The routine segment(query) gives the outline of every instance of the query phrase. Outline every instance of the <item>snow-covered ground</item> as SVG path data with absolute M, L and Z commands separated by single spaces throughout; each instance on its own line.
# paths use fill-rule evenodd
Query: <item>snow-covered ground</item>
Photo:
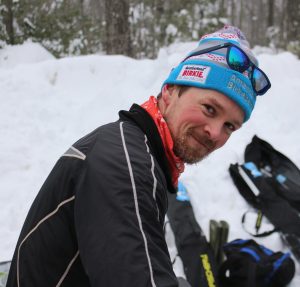
M 39 45 L 28 42 L 20 46 L 8 47 L 0 50 L 0 129 L 1 136 L 0 147 L 0 262 L 11 258 L 22 225 L 28 210 L 40 187 L 58 158 L 75 141 L 98 126 L 110 121 L 117 120 L 117 112 L 121 109 L 128 109 L 133 102 L 142 103 L 152 94 L 157 94 L 163 81 L 167 76 L 170 70 L 184 55 L 195 47 L 196 43 L 176 44 L 161 50 L 156 60 L 136 60 L 121 56 L 105 56 L 95 55 L 66 58 L 57 60 Z M 187 167 L 185 172 L 181 177 L 189 191 L 198 221 L 207 235 L 209 219 L 227 220 L 231 227 L 229 240 L 240 238 L 246 239 L 250 236 L 242 230 L 240 221 L 242 215 L 249 207 L 232 182 L 228 172 L 229 163 L 243 162 L 244 147 L 250 142 L 254 134 L 270 142 L 273 146 L 292 159 L 300 167 L 300 118 L 299 114 L 300 100 L 300 61 L 290 53 L 285 52 L 277 55 L 263 53 L 258 56 L 262 68 L 269 76 L 273 87 L 265 96 L 257 98 L 257 104 L 251 119 L 238 132 L 234 133 L 226 145 L 198 165 Z M 277 233 L 257 241 L 274 250 L 287 250 Z M 300 270 L 297 264 L 297 273 L 290 287 L 300 286 Z M 179 267 L 175 271 L 180 273 Z

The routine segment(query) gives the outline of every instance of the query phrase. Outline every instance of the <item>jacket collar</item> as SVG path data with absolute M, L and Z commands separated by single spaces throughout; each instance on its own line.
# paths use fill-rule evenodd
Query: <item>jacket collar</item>
M 172 182 L 172 178 L 169 164 L 165 152 L 164 146 L 157 127 L 155 123 L 152 118 L 147 111 L 137 104 L 133 104 L 129 111 L 120 111 L 119 113 L 120 119 L 126 121 L 130 120 L 136 123 L 139 127 L 146 135 L 150 143 L 154 157 L 155 157 L 164 173 L 167 183 L 168 191 L 172 193 L 176 193 L 176 189 Z

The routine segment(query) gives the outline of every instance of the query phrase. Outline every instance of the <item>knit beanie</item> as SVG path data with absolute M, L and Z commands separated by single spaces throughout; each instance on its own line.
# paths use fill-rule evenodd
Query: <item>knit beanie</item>
M 180 63 L 177 67 L 173 68 L 168 77 L 164 82 L 163 85 L 168 84 L 183 85 L 215 90 L 223 94 L 228 97 L 240 106 L 244 112 L 244 121 L 248 120 L 254 107 L 256 99 L 256 93 L 253 88 L 247 71 L 241 73 L 232 69 L 227 65 L 226 56 L 227 48 L 224 48 L 204 54 L 193 56 Z M 236 27 L 225 25 L 222 29 L 210 34 L 204 35 L 200 40 L 197 48 L 189 53 L 188 56 L 195 52 L 224 43 L 230 43 L 234 44 L 243 50 L 254 64 L 258 67 L 258 61 L 250 50 L 250 46 L 243 33 Z

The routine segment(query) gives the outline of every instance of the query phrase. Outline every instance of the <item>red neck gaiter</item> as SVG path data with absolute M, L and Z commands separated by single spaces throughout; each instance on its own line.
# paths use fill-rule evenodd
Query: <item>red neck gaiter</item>
M 147 101 L 141 105 L 150 115 L 154 121 L 157 127 L 164 146 L 164 147 L 169 164 L 170 169 L 172 177 L 172 182 L 175 188 L 176 186 L 177 188 L 179 175 L 184 171 L 184 164 L 182 160 L 174 154 L 173 149 L 173 141 L 168 127 L 158 107 L 157 100 L 154 96 L 151 96 L 148 101 Z

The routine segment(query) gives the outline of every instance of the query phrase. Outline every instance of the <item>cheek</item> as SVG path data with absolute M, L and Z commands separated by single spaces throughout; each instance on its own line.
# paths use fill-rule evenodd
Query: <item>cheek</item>
M 200 126 L 204 124 L 205 123 L 205 119 L 204 115 L 200 112 L 199 111 L 195 112 L 191 111 L 187 111 L 181 115 L 181 122 L 189 126 Z
M 220 139 L 217 141 L 216 149 L 218 149 L 222 147 L 228 140 L 230 136 L 231 135 L 229 135 L 225 133 L 226 134 L 221 135 Z

